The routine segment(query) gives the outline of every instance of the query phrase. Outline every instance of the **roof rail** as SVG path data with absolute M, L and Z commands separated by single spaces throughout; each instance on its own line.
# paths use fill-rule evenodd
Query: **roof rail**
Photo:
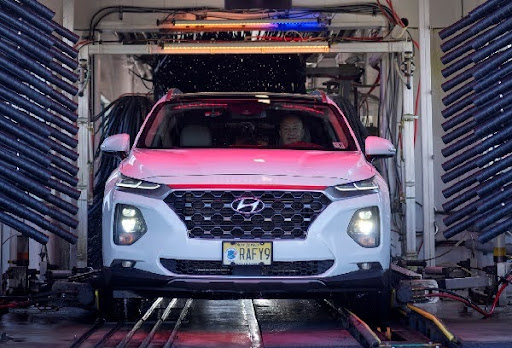
M 313 95 L 318 96 L 321 98 L 322 102 L 326 103 L 328 102 L 326 93 L 322 90 L 316 90 L 309 93 L 309 94 Z
M 183 94 L 183 92 L 177 88 L 171 88 L 167 93 L 165 99 L 167 101 L 171 100 L 177 96 Z

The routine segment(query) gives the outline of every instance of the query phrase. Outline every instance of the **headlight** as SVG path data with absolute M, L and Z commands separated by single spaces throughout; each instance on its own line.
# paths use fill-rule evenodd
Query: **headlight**
M 335 189 L 342 192 L 346 192 L 367 191 L 373 190 L 377 192 L 379 188 L 373 177 L 372 178 L 360 181 L 347 184 L 339 185 L 335 186 Z
M 378 207 L 367 207 L 369 208 L 358 209 L 354 214 L 349 224 L 347 232 L 351 238 L 363 247 L 370 248 L 379 246 L 380 242 L 380 220 Z
M 143 216 L 139 209 L 130 205 L 118 204 L 116 207 L 114 229 L 114 243 L 118 245 L 130 245 L 134 243 L 146 233 L 147 229 Z
M 149 182 L 137 179 L 130 178 L 128 177 L 122 176 L 120 180 L 116 183 L 116 187 L 134 189 L 153 190 L 157 189 L 162 185 L 158 184 Z

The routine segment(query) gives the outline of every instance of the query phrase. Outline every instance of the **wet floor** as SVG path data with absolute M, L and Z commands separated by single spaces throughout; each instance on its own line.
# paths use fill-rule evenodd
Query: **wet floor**
M 193 348 L 206 347 L 220 347 L 225 348 L 254 347 L 361 347 L 347 331 L 343 329 L 339 320 L 322 302 L 313 300 L 258 300 L 193 300 L 173 341 L 173 347 Z M 84 310 L 71 308 L 63 308 L 58 311 L 33 308 L 27 310 L 14 310 L 0 317 L 0 346 L 13 347 L 25 347 L 50 348 L 70 347 L 81 335 L 92 327 L 96 319 L 93 314 Z M 494 317 L 483 320 L 478 313 L 464 310 L 462 305 L 449 301 L 445 301 L 421 307 L 438 316 L 463 343 L 463 347 L 512 347 L 512 306 L 499 309 Z M 150 347 L 163 347 L 168 340 L 179 316 L 183 309 L 185 301 L 181 301 L 154 337 Z M 95 331 L 81 347 L 92 347 L 114 327 L 116 323 L 106 323 Z M 128 347 L 138 347 L 164 309 L 160 308 L 157 316 L 135 334 Z M 115 348 L 134 324 L 130 323 L 122 327 L 110 337 L 105 346 Z

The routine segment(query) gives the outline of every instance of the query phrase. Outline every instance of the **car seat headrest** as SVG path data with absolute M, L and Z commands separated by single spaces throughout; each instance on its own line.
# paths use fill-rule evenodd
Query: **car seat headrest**
M 212 144 L 212 140 L 210 130 L 206 126 L 198 125 L 188 125 L 183 128 L 181 132 L 180 141 L 180 146 L 185 147 L 210 147 Z

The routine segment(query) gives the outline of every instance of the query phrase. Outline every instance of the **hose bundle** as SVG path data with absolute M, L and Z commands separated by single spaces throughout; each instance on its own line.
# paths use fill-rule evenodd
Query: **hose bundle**
M 115 156 L 102 154 L 99 146 L 107 136 L 118 134 L 125 133 L 130 135 L 131 146 L 146 116 L 150 111 L 154 103 L 150 97 L 141 95 L 126 95 L 119 98 L 110 104 L 101 112 L 92 119 L 96 126 L 96 131 L 95 135 L 99 135 L 99 141 L 94 153 L 95 173 L 93 196 L 93 202 L 88 211 L 88 259 L 91 267 L 101 267 L 100 257 L 101 259 L 101 234 L 102 204 L 106 182 L 111 173 L 119 164 L 120 159 Z
M 441 152 L 447 160 L 442 164 L 445 174 L 441 177 L 444 183 L 456 181 L 443 191 L 444 198 L 450 199 L 442 205 L 444 209 L 452 213 L 444 219 L 447 229 L 443 232 L 447 239 L 467 229 L 476 227 L 481 233 L 478 238 L 480 242 L 486 242 L 512 228 L 512 213 L 510 195 L 512 191 L 512 103 L 512 49 L 509 44 L 512 40 L 512 4 L 507 0 L 489 0 L 472 11 L 456 23 L 440 32 L 441 38 L 446 40 L 441 47 L 446 54 L 440 59 L 447 67 L 441 71 L 445 78 L 452 77 L 442 85 L 443 91 L 450 92 L 442 101 L 447 108 L 442 111 L 443 117 L 448 119 L 441 125 L 446 132 L 442 139 L 447 146 Z
M 75 202 L 80 196 L 80 191 L 76 189 L 78 168 L 74 164 L 79 155 L 75 151 L 77 144 L 76 135 L 78 131 L 76 110 L 78 106 L 72 98 L 79 90 L 73 85 L 79 78 L 73 71 L 78 67 L 78 51 L 55 35 L 59 35 L 73 43 L 77 42 L 78 36 L 52 20 L 56 13 L 34 0 L 0 0 L 0 222 L 45 245 L 49 238 L 45 232 L 53 233 L 71 243 L 76 243 L 77 237 L 68 231 L 77 227 L 78 222 L 74 217 L 79 210 Z M 67 95 L 58 91 L 63 89 Z

